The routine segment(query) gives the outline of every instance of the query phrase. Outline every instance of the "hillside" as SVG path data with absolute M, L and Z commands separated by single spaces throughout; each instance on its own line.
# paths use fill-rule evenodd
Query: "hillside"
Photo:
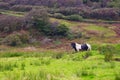
M 58 36 L 58 39 L 55 39 L 53 38 L 52 42 L 48 40 L 48 43 L 50 43 L 49 47 L 50 45 L 52 48 L 52 44 L 54 47 L 57 41 L 60 46 L 61 44 L 61 47 L 63 47 L 62 42 L 69 42 L 66 44 L 70 44 L 68 43 L 73 41 L 82 42 L 86 42 L 86 41 L 91 43 L 95 43 L 94 42 L 99 44 L 102 43 L 119 43 L 119 35 L 120 37 L 119 30 L 120 25 L 119 21 L 112 21 L 96 20 L 92 19 L 92 23 L 90 19 L 85 20 L 81 22 L 77 21 L 72 21 L 61 19 L 54 18 L 50 18 L 50 22 L 53 24 L 57 22 L 57 23 L 62 24 L 64 24 L 77 36 L 79 37 L 74 39 L 71 35 L 71 39 L 70 40 L 65 38 L 63 39 L 62 37 L 60 40 Z M 19 23 L 19 24 L 23 24 L 23 22 L 21 21 L 23 18 L 27 13 L 28 12 L 19 12 L 7 10 L 2 10 L 1 20 L 2 22 L 2 18 L 5 19 L 4 17 L 7 15 L 12 16 L 10 17 L 15 18 L 17 19 L 13 19 L 20 22 Z M 45 37 L 46 36 L 37 37 L 40 35 L 37 33 L 36 37 L 33 35 L 33 39 L 35 38 L 39 40 L 41 40 L 40 44 L 43 40 L 43 44 L 47 36 Z M 1 40 L 3 35 L 3 37 L 4 37 L 10 33 L 8 31 L 8 34 L 4 32 L 2 33 L 1 34 Z M 30 30 L 26 30 L 25 27 L 24 27 L 20 26 L 22 27 L 17 31 L 21 31 L 21 29 L 22 28 L 23 31 L 27 31 L 27 32 Z M 13 24 L 8 24 L 12 21 L 11 20 L 9 21 L 8 17 L 5 18 L 8 20 L 6 24 L 12 26 Z M 31 34 L 36 34 L 35 32 L 29 33 Z M 12 32 L 16 31 L 17 28 L 15 29 L 14 27 L 15 31 L 14 29 Z M 17 16 L 18 17 L 20 18 L 18 20 Z M 18 25 L 18 22 L 16 22 L 17 23 Z M 6 26 L 5 24 L 4 26 Z M 15 22 L 14 24 L 15 25 Z M 17 24 L 16 26 L 17 27 Z
M 0 0 L 0 80 L 120 80 L 120 40 L 120 0 Z M 81 44 L 88 43 L 91 45 L 92 49 L 89 51 L 83 51 L 75 52 L 71 45 L 71 42 L 76 42 Z

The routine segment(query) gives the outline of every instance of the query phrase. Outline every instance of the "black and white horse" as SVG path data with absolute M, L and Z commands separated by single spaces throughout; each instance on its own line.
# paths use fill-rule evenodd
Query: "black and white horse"
M 87 43 L 83 44 L 80 44 L 73 42 L 71 44 L 72 47 L 76 52 L 81 51 L 86 51 L 91 50 L 91 45 Z

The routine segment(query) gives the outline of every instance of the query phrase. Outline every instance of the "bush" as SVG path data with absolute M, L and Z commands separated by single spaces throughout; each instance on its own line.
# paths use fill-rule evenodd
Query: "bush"
M 114 51 L 116 51 L 115 47 L 114 47 L 111 45 L 104 45 L 106 46 L 99 47 L 99 49 L 100 53 L 105 55 L 105 56 L 104 60 L 108 62 L 112 60 L 113 60 L 113 56 L 116 52 Z
M 69 28 L 67 28 L 67 26 L 63 24 L 58 25 L 56 28 L 58 30 L 54 32 L 55 35 L 62 36 L 67 36 L 68 32 L 69 32 Z
M 120 4 L 119 0 L 114 0 L 108 3 L 109 8 L 110 7 L 116 8 L 120 8 Z
M 19 34 L 19 38 L 20 38 L 22 43 L 29 43 L 30 36 L 29 32 L 23 31 L 21 31 L 17 34 Z
M 110 8 L 103 8 L 99 9 L 96 9 L 90 12 L 92 13 L 90 14 L 92 18 L 102 19 L 109 20 L 120 20 L 120 14 L 119 16 L 120 11 L 118 9 Z
M 14 31 L 17 31 L 22 29 L 23 22 L 23 18 L 20 18 L 12 16 L 1 15 L 0 18 L 0 32 L 6 33 L 10 33 Z
M 79 15 L 71 15 L 66 17 L 67 20 L 78 21 L 82 21 L 84 19 Z
M 8 4 L 10 3 L 0 2 L 0 9 L 7 9 L 5 10 L 9 9 L 10 5 Z
M 13 33 L 9 35 L 3 39 L 2 43 L 7 45 L 10 46 L 18 46 L 24 44 L 29 43 L 29 38 L 30 38 L 28 33 L 23 32 L 19 33 L 15 32 L 16 33 Z
M 32 6 L 24 5 L 15 5 L 11 7 L 11 10 L 24 12 L 32 10 Z
M 83 12 L 84 11 L 82 6 L 82 8 L 80 7 L 81 8 L 75 7 L 66 7 L 68 8 L 64 7 L 62 7 L 57 10 L 56 11 L 56 12 L 61 13 L 66 16 L 68 15 L 79 14 Z
M 34 9 L 28 13 L 25 17 L 26 26 L 29 26 L 27 27 L 39 30 L 41 28 L 45 28 L 43 27 L 49 25 L 49 19 L 47 11 L 44 9 Z
M 64 19 L 65 16 L 63 14 L 59 13 L 55 13 L 53 17 L 60 19 Z
M 18 35 L 19 34 L 11 34 L 7 36 L 3 41 L 4 44 L 11 46 L 17 46 L 22 44 L 21 40 Z
M 45 26 L 43 29 L 42 27 L 40 31 L 42 31 L 45 35 L 50 36 L 63 36 L 63 37 L 68 35 L 69 29 L 68 27 L 63 24 L 59 24 L 55 26 L 51 25 L 49 26 Z

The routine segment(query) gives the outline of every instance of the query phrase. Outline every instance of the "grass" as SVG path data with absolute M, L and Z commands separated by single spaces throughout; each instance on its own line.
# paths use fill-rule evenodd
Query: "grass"
M 105 38 L 106 37 L 116 36 L 116 33 L 111 29 L 106 27 L 100 26 L 93 24 L 90 25 L 86 27 L 84 27 L 85 30 L 90 31 L 94 31 L 98 32 L 102 34 L 104 34 Z
M 6 48 L 10 48 L 5 50 L 6 46 L 2 46 L 1 48 L 6 51 L 0 51 L 0 80 L 119 80 L 119 76 L 120 66 L 119 62 L 115 61 L 107 62 L 104 61 L 104 55 L 99 53 L 99 51 L 93 47 L 93 50 L 89 52 L 79 52 L 74 54 L 63 52 L 51 51 L 47 50 L 45 51 L 38 49 L 35 51 L 24 51 L 24 49 L 18 48 L 14 48 L 8 47 Z M 115 47 L 118 48 L 120 47 L 119 44 L 116 44 Z M 120 56 L 119 54 L 116 56 Z
M 85 80 L 89 79 L 90 80 L 101 80 L 99 79 L 106 80 L 104 79 L 114 80 L 115 75 L 118 70 L 120 69 L 119 66 L 120 66 L 119 63 L 116 62 L 114 63 L 115 67 L 110 67 L 112 66 L 111 63 L 107 63 L 102 60 L 93 60 L 89 61 L 89 60 L 78 61 L 74 61 L 62 59 L 57 59 L 59 60 L 54 59 L 50 59 L 50 62 L 48 63 L 41 62 L 41 59 L 37 58 L 18 58 L 20 59 L 14 58 L 14 62 L 13 60 L 9 60 L 12 58 L 8 58 L 9 62 L 11 62 L 11 64 L 15 64 L 13 66 L 9 66 L 10 70 L 6 68 L 7 69 L 3 69 L 3 72 L 0 73 L 0 75 L 3 75 L 0 78 L 2 80 L 6 79 L 13 80 L 23 80 L 25 78 L 29 80 L 47 80 L 45 79 L 52 80 L 78 80 L 80 79 Z M 3 61 L 6 59 L 4 58 L 2 58 L 1 61 L 8 63 L 7 61 Z M 2 64 L 4 64 L 3 62 Z M 6 64 L 5 66 L 7 66 Z M 15 74 L 17 75 L 14 75 Z

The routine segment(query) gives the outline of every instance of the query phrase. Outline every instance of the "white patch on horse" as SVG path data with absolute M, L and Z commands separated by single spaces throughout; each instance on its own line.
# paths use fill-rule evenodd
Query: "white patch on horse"
M 76 47 L 77 51 L 79 51 L 83 48 L 81 48 L 81 44 L 76 43 Z

